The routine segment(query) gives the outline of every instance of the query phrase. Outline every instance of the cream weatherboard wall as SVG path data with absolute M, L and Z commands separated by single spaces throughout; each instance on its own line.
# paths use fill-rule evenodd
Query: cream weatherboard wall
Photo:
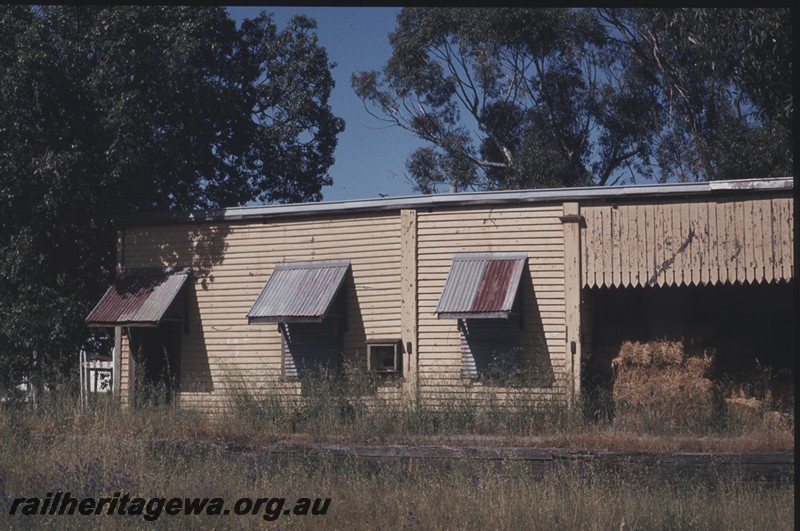
M 299 393 L 298 385 L 281 377 L 281 337 L 276 324 L 247 324 L 246 315 L 278 261 L 350 259 L 353 279 L 345 282 L 348 327 L 344 334 L 345 362 L 365 363 L 367 339 L 403 339 L 404 388 L 394 385 L 379 388 L 381 398 L 419 400 L 428 404 L 492 396 L 563 396 L 570 369 L 565 349 L 564 264 L 564 242 L 561 203 L 545 206 L 437 210 L 433 212 L 410 210 L 385 214 L 253 223 L 185 224 L 131 227 L 125 231 L 122 258 L 125 268 L 191 265 L 195 275 L 187 306 L 188 332 L 181 337 L 182 356 L 180 402 L 183 407 L 223 408 L 231 393 L 246 389 L 251 393 Z M 521 285 L 523 316 L 523 367 L 534 368 L 541 377 L 537 387 L 514 390 L 488 386 L 461 377 L 461 343 L 456 319 L 438 319 L 434 313 L 455 252 L 505 252 L 527 252 L 528 262 Z M 127 336 L 123 336 L 120 383 L 123 402 L 130 399 L 131 361 Z
M 232 393 L 245 389 L 250 393 L 299 393 L 299 384 L 281 377 L 281 335 L 276 324 L 248 324 L 246 316 L 277 262 L 338 259 L 350 259 L 352 278 L 346 279 L 343 289 L 346 298 L 348 323 L 343 342 L 345 363 L 366 363 L 366 340 L 374 338 L 401 338 L 400 305 L 400 215 L 396 212 L 389 214 L 363 215 L 318 219 L 284 220 L 273 222 L 206 224 L 202 223 L 128 227 L 124 232 L 123 260 L 125 268 L 182 265 L 193 266 L 194 286 L 189 286 L 188 331 L 181 338 L 182 361 L 179 400 L 183 407 L 224 408 Z M 120 388 L 123 401 L 130 400 L 131 362 L 128 340 L 123 338 Z M 379 390 L 381 396 L 389 399 L 400 398 L 400 388 L 386 385 Z
M 562 223 L 559 219 L 563 212 L 561 203 L 549 205 L 435 209 L 431 211 L 421 210 L 417 212 L 418 278 L 419 393 L 421 402 L 426 404 L 449 403 L 493 398 L 501 403 L 520 397 L 564 397 L 569 376 L 569 366 L 565 349 L 565 321 L 564 242 Z M 435 312 L 451 266 L 453 254 L 461 252 L 524 252 L 529 256 L 520 284 L 523 320 L 522 348 L 523 354 L 522 367 L 536 370 L 538 384 L 533 388 L 505 388 L 485 385 L 478 381 L 462 377 L 461 338 L 456 319 L 438 319 Z

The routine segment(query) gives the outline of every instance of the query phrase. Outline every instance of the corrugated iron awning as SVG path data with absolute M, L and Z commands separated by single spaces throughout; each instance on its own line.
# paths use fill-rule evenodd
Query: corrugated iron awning
M 105 326 L 157 326 L 191 273 L 190 267 L 176 270 L 135 270 L 123 272 L 109 288 L 95 307 L 86 318 L 87 325 L 96 327 Z
M 337 293 L 343 283 L 350 264 L 350 260 L 329 260 L 286 263 L 278 263 L 253 306 L 247 315 L 249 323 L 292 322 L 322 322 L 331 307 Z
M 512 309 L 527 255 L 523 253 L 456 253 L 453 258 L 453 263 L 436 311 L 439 319 L 472 318 L 508 318 Z

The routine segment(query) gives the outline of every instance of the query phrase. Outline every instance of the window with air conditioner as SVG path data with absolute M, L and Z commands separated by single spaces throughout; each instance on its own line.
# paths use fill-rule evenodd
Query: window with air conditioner
M 367 362 L 368 370 L 377 374 L 396 375 L 402 375 L 402 359 L 400 345 L 400 341 L 391 341 L 389 342 L 370 342 L 367 346 Z

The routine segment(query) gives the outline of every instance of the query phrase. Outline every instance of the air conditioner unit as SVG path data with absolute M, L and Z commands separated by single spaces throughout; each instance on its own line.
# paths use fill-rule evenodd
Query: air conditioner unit
M 380 374 L 402 374 L 402 362 L 400 342 L 372 342 L 367 345 L 368 363 L 368 370 Z

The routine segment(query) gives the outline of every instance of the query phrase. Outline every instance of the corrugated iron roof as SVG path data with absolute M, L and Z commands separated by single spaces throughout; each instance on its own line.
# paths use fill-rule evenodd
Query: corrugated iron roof
M 443 291 L 436 312 L 439 318 L 507 318 L 511 311 L 527 256 L 525 253 L 456 253 Z
M 247 315 L 249 323 L 278 322 L 322 322 L 343 282 L 350 264 L 349 260 L 314 261 L 283 263 L 276 264 L 273 273 L 267 281 L 260 295 Z
M 123 272 L 116 281 L 112 284 L 86 319 L 88 326 L 157 326 L 191 273 L 190 267 L 178 270 L 144 270 Z

